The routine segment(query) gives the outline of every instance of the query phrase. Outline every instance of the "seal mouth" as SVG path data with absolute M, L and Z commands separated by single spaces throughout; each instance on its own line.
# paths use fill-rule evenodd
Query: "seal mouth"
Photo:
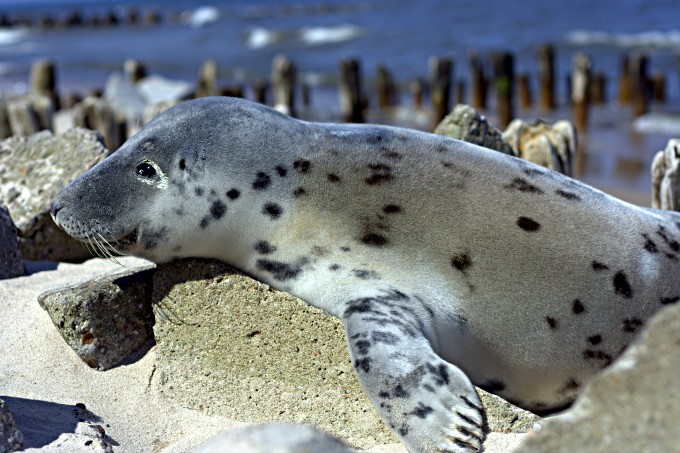
M 139 228 L 136 228 L 126 235 L 116 240 L 114 244 L 119 245 L 127 249 L 133 246 L 139 242 L 140 235 L 139 234 Z

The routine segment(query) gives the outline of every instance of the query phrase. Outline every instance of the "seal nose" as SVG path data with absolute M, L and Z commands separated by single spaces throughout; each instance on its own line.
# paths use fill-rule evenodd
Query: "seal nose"
M 64 204 L 58 194 L 52 201 L 50 207 L 50 212 L 51 216 L 55 222 L 56 224 L 56 218 L 57 214 L 64 206 Z

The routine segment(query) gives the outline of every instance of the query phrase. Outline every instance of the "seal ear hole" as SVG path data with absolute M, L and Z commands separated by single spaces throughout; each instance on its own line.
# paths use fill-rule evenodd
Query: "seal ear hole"
M 183 171 L 185 170 L 186 166 L 186 164 L 185 159 L 182 158 L 179 162 L 179 169 Z

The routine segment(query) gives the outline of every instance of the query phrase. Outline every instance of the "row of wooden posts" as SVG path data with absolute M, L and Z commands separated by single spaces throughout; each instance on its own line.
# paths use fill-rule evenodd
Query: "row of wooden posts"
M 515 75 L 513 54 L 506 52 L 497 52 L 490 55 L 490 74 L 479 55 L 472 53 L 470 59 L 469 99 L 464 81 L 454 82 L 454 60 L 450 58 L 431 58 L 429 81 L 413 81 L 409 87 L 415 108 L 423 108 L 423 97 L 428 90 L 433 129 L 451 109 L 453 102 L 470 104 L 473 108 L 488 112 L 490 94 L 494 93 L 499 128 L 504 128 L 516 116 L 515 97 L 521 109 L 532 108 L 535 103 L 529 74 Z M 665 102 L 665 79 L 663 74 L 648 76 L 649 58 L 641 52 L 623 57 L 618 88 L 618 102 L 622 105 L 631 105 L 634 116 L 639 116 L 648 111 L 650 100 Z M 296 93 L 300 84 L 302 88 L 302 105 L 308 106 L 310 102 L 310 86 L 298 83 L 296 66 L 289 58 L 279 55 L 273 59 L 271 76 L 268 81 L 261 79 L 252 84 L 253 100 L 282 107 L 292 116 L 298 116 Z M 571 72 L 568 78 L 568 102 L 572 107 L 575 126 L 582 132 L 586 129 L 591 105 L 604 103 L 607 80 L 603 73 L 592 73 L 592 61 L 584 54 L 576 54 Z M 368 103 L 362 83 L 361 64 L 357 59 L 347 59 L 340 62 L 338 87 L 342 120 L 346 122 L 364 122 Z M 537 107 L 544 112 L 550 112 L 557 108 L 555 64 L 555 51 L 551 45 L 539 47 L 537 76 L 538 86 Z M 34 63 L 31 73 L 31 92 L 48 96 L 53 99 L 55 108 L 70 107 L 81 100 L 75 94 L 61 100 L 57 97 L 55 64 L 48 59 Z M 206 60 L 201 66 L 196 87 L 195 97 L 217 95 L 244 96 L 243 85 L 236 85 L 228 88 L 220 87 L 218 66 L 216 60 Z M 397 105 L 400 98 L 398 84 L 384 65 L 377 68 L 375 80 L 377 107 L 381 109 Z M 146 76 L 147 71 L 144 65 L 134 60 L 128 60 L 123 68 L 130 81 L 135 82 Z M 98 96 L 102 93 L 98 90 L 91 94 Z

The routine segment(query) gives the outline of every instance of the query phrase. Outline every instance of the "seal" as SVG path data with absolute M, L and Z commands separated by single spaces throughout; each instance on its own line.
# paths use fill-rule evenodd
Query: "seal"
M 99 248 L 163 262 L 180 257 L 214 257 L 340 318 L 344 324 L 349 352 L 361 385 L 384 421 L 412 452 L 479 452 L 485 436 L 485 417 L 473 383 L 532 411 L 556 410 L 573 401 L 584 381 L 617 358 L 654 311 L 680 300 L 680 214 L 633 206 L 556 172 L 461 141 L 412 130 L 371 125 L 343 125 L 303 122 L 242 99 L 205 98 L 180 105 L 158 116 L 108 158 L 74 180 L 52 202 L 51 213 L 56 223 L 72 236 Z

